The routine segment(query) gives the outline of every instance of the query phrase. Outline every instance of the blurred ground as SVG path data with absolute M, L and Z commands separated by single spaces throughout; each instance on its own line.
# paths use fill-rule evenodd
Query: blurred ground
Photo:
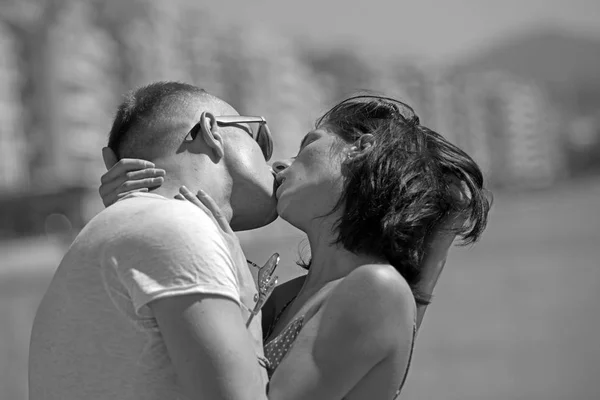
M 478 399 L 577 400 L 600 398 L 600 389 L 596 381 L 600 368 L 600 346 L 595 339 L 600 326 L 600 247 L 600 178 L 572 183 L 546 191 L 524 194 L 500 194 L 496 196 L 490 224 L 481 242 L 472 248 L 457 248 L 453 250 L 418 339 L 413 366 L 402 398 L 460 400 Z M 61 253 L 56 245 L 46 239 L 1 245 L 0 294 L 0 400 L 26 400 L 27 352 L 30 329 L 35 310 L 52 270 L 59 262 Z M 289 266 L 296 260 L 302 236 L 288 228 L 274 236 L 267 231 L 259 241 L 254 233 L 244 233 L 242 238 L 248 257 L 259 263 L 264 262 L 273 250 L 282 254 L 282 282 L 302 272 L 298 267 Z

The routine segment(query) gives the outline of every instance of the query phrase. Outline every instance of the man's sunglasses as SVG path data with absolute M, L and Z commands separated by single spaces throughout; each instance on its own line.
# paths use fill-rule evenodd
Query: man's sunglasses
M 216 123 L 220 126 L 229 126 L 243 124 L 248 124 L 255 123 L 259 125 L 255 132 L 254 129 L 249 133 L 258 144 L 264 156 L 266 161 L 269 161 L 272 156 L 273 150 L 273 144 L 272 137 L 265 118 L 260 116 L 214 116 Z M 192 140 L 194 140 L 200 128 L 199 124 L 194 127 L 190 133 Z

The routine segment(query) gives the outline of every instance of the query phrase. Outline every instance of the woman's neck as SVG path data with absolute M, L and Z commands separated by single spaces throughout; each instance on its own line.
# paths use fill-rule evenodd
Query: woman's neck
M 342 244 L 336 243 L 337 235 L 332 228 L 333 226 L 333 221 L 327 221 L 330 217 L 326 217 L 317 224 L 311 231 L 307 233 L 311 251 L 311 257 L 310 268 L 304 286 L 303 290 L 314 291 L 318 290 L 329 282 L 345 277 L 355 269 L 365 264 L 387 262 L 380 258 L 360 253 L 353 253 L 344 248 Z

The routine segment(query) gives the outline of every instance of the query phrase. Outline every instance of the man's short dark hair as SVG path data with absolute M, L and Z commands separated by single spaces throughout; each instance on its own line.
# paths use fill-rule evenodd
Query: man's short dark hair
M 178 146 L 179 138 L 175 138 L 167 132 L 161 132 L 158 128 L 162 122 L 167 124 L 169 120 L 180 116 L 188 110 L 186 106 L 201 96 L 210 96 L 205 90 L 189 84 L 177 82 L 161 81 L 137 88 L 127 93 L 123 102 L 119 105 L 109 136 L 108 147 L 112 149 L 119 159 L 124 158 L 141 158 L 148 159 L 158 155 L 157 151 L 171 150 L 174 145 Z

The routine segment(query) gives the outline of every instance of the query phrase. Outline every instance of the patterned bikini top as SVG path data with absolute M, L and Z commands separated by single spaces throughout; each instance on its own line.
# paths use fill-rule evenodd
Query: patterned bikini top
M 264 345 L 264 355 L 268 362 L 267 367 L 267 371 L 270 378 L 291 347 L 297 337 L 303 326 L 304 318 L 304 314 L 294 320 L 275 338 Z
M 276 337 L 264 345 L 264 352 L 267 362 L 266 366 L 269 378 L 271 378 L 274 372 L 292 346 L 303 326 L 304 318 L 304 314 L 294 320 Z M 411 342 L 411 346 L 408 363 L 401 383 L 393 399 L 397 399 L 405 383 L 412 359 L 416 334 L 416 323 L 413 327 L 413 337 Z

